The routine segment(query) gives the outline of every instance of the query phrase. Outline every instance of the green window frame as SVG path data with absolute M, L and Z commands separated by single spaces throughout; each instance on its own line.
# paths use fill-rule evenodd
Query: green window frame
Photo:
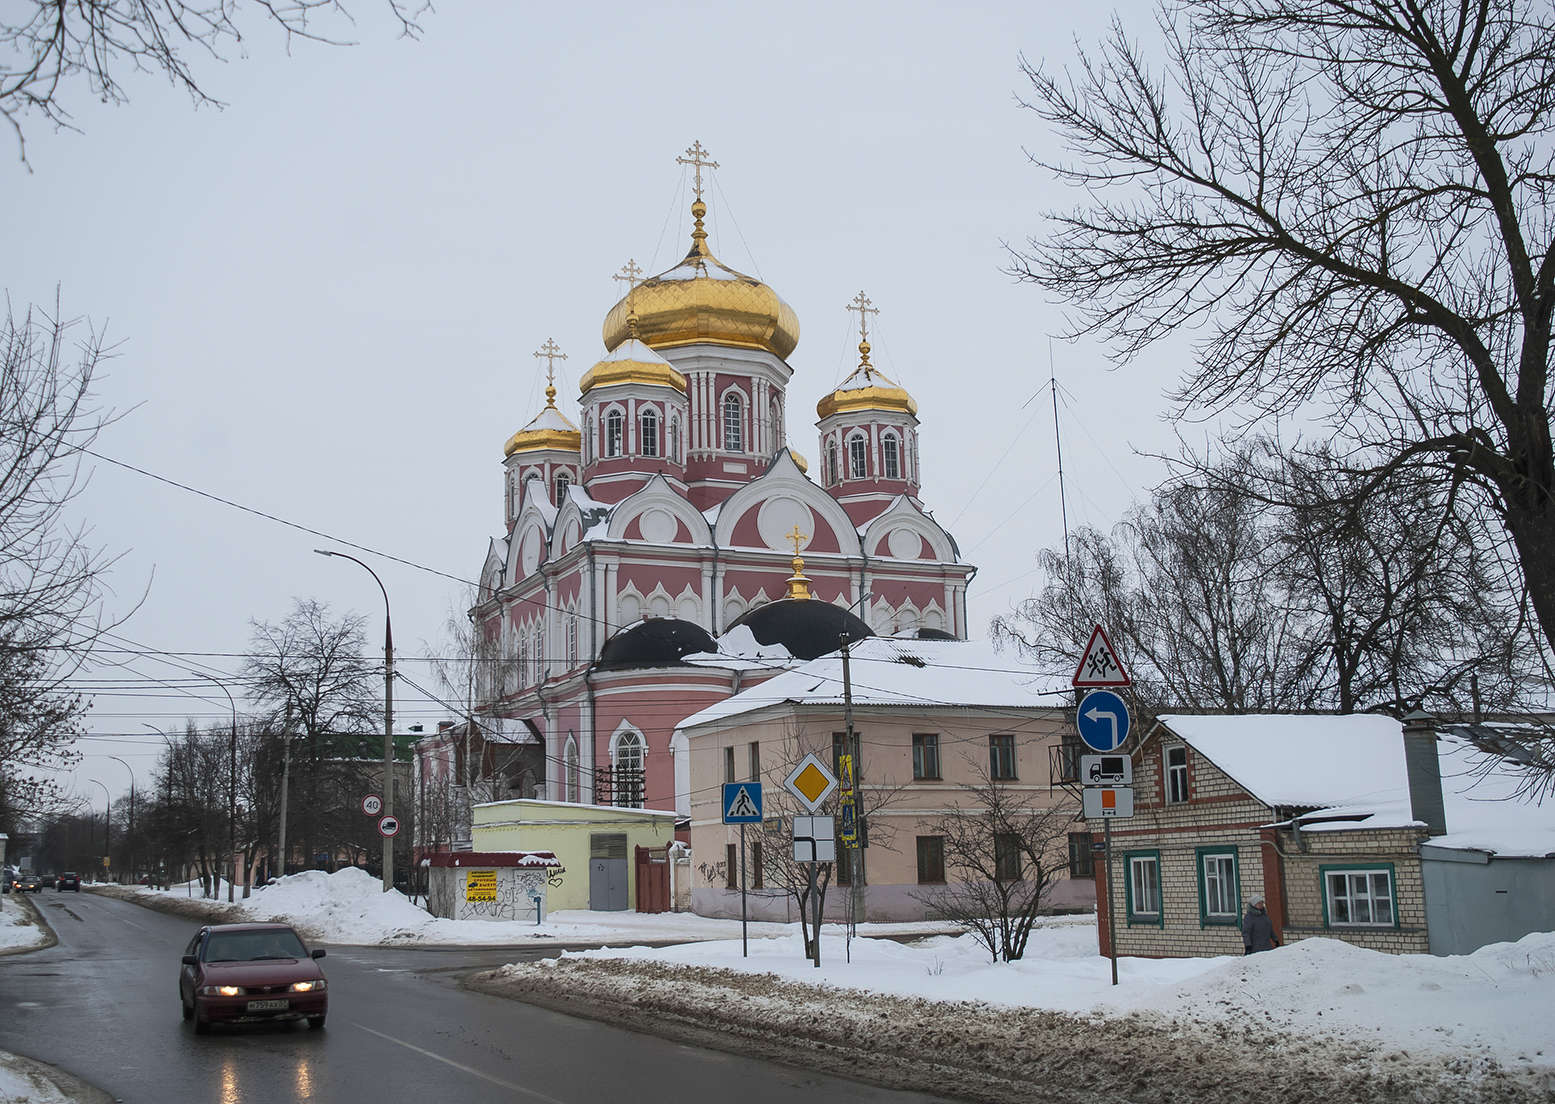
M 1395 866 L 1390 862 L 1324 865 L 1319 867 L 1319 888 L 1323 905 L 1324 927 L 1337 930 L 1396 930 L 1400 927 Z M 1375 916 L 1377 902 L 1384 898 L 1375 892 L 1377 884 L 1374 878 L 1385 877 L 1386 897 L 1390 918 L 1380 922 L 1373 919 L 1358 921 L 1353 919 L 1356 905 L 1363 899 L 1366 903 L 1368 916 Z M 1344 890 L 1341 909 L 1333 894 L 1331 878 L 1341 878 Z M 1356 878 L 1364 878 L 1364 882 L 1357 882 Z M 1342 919 L 1337 913 L 1347 913 Z
M 1124 882 L 1126 905 L 1125 913 L 1128 926 L 1150 926 L 1164 928 L 1164 904 L 1162 896 L 1161 858 L 1159 849 L 1126 851 L 1123 856 Z M 1153 869 L 1155 904 L 1156 908 L 1153 913 L 1137 911 L 1135 887 L 1136 877 L 1136 862 L 1144 869 Z
M 1240 866 L 1238 849 L 1234 846 L 1205 846 L 1196 849 L 1195 854 L 1201 928 L 1215 926 L 1239 926 L 1241 919 Z M 1221 861 L 1230 858 L 1230 872 L 1225 872 Z M 1218 903 L 1222 911 L 1212 912 L 1211 907 Z

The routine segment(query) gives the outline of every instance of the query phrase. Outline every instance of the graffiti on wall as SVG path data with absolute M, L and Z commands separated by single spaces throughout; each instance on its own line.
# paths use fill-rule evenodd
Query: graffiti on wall
M 468 871 L 465 898 L 458 905 L 457 919 L 502 920 L 533 919 L 535 912 L 535 896 L 544 905 L 549 874 L 558 875 L 563 872 L 541 869 L 503 868 L 496 871 Z M 473 891 L 475 874 L 490 875 L 489 882 L 483 878 L 480 891 Z

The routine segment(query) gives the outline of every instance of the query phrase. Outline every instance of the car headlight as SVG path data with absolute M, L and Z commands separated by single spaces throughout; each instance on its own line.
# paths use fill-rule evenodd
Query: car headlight
M 290 987 L 290 991 L 295 992 L 311 992 L 324 991 L 327 987 L 326 981 L 322 979 L 293 982 Z
M 200 995 L 233 997 L 243 995 L 244 990 L 240 987 L 231 985 L 207 985 L 200 988 Z

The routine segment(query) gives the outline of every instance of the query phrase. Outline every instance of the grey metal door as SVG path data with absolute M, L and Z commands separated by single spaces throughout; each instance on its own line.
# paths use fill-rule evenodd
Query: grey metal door
M 627 838 L 625 834 L 591 834 L 590 887 L 590 909 L 600 911 L 622 911 L 628 909 L 627 858 Z

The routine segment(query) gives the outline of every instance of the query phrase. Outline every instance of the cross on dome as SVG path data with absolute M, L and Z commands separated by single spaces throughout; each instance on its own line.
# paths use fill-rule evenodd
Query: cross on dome
M 706 167 L 715 169 L 719 167 L 719 163 L 708 158 L 708 152 L 702 145 L 699 139 L 685 151 L 688 156 L 675 158 L 678 164 L 685 164 L 694 166 L 694 189 L 697 202 L 703 200 L 702 168 Z
M 808 535 L 801 532 L 796 523 L 792 531 L 784 536 L 785 538 L 793 542 L 795 555 L 797 556 L 801 549 L 801 544 L 804 540 L 808 539 Z
M 855 298 L 849 301 L 845 309 L 859 313 L 860 318 L 861 336 L 859 347 L 861 358 L 860 366 L 869 374 L 871 367 L 869 360 L 870 345 L 867 340 L 868 318 L 870 314 L 878 314 L 879 310 L 861 289 Z
M 554 400 L 556 392 L 554 385 L 554 362 L 558 359 L 564 360 L 568 357 L 555 342 L 553 338 L 548 337 L 547 342 L 532 354 L 536 358 L 543 358 L 547 360 L 547 372 L 548 384 L 546 392 L 548 406 L 554 406 Z
M 636 264 L 635 259 L 630 258 L 617 274 L 613 275 L 611 279 L 628 282 L 629 293 L 638 284 L 644 270 Z

